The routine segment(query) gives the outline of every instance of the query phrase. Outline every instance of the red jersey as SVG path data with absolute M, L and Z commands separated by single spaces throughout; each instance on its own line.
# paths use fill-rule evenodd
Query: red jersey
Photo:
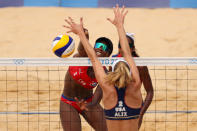
M 122 55 L 120 54 L 116 54 L 116 55 L 111 56 L 113 57 L 122 57 Z
M 95 86 L 96 88 L 97 82 L 96 78 L 92 78 L 87 75 L 87 72 L 88 66 L 70 66 L 69 68 L 69 72 L 72 77 L 75 81 L 76 82 L 85 88 L 89 89 L 93 89 Z

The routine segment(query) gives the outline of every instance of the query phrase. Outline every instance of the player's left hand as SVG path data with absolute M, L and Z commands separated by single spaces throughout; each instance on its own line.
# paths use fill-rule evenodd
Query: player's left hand
M 73 33 L 78 35 L 79 34 L 83 32 L 84 33 L 83 23 L 83 19 L 81 16 L 80 21 L 80 23 L 79 24 L 75 23 L 73 19 L 70 17 L 67 18 L 69 19 L 65 19 L 65 21 L 67 24 L 68 25 L 63 25 L 63 27 L 67 28 L 70 30 L 66 32 L 68 33 L 73 32 Z
M 80 108 L 83 112 L 84 110 L 87 111 L 88 111 L 87 105 L 87 101 L 84 101 L 84 99 L 80 100 L 76 97 L 75 96 L 76 103 Z

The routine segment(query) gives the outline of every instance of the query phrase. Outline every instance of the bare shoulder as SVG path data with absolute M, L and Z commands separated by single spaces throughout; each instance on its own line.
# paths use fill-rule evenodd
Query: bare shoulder
M 114 85 L 110 84 L 105 81 L 102 81 L 102 83 L 99 83 L 99 84 L 104 92 L 109 93 L 111 93 L 115 91 L 115 89 Z
M 116 95 L 116 90 L 114 86 L 115 85 L 104 83 L 103 84 L 101 87 L 103 92 L 103 98 L 105 99 L 116 98 L 117 96 L 116 97 L 117 93 Z M 114 98 L 114 96 L 115 96 L 115 97 Z

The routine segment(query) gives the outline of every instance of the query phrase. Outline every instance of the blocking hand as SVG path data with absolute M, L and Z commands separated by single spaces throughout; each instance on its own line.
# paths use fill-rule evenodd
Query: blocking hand
M 73 19 L 70 17 L 67 18 L 69 19 L 65 19 L 65 21 L 67 24 L 68 25 L 63 25 L 63 27 L 67 28 L 70 30 L 66 32 L 68 33 L 73 32 L 73 33 L 78 35 L 79 33 L 84 32 L 83 24 L 83 20 L 82 16 L 80 19 L 80 23 L 79 24 L 75 23 Z
M 106 19 L 109 21 L 117 27 L 118 27 L 124 24 L 124 20 L 126 15 L 128 12 L 128 10 L 125 11 L 125 7 L 123 5 L 122 9 L 120 9 L 118 4 L 117 3 L 116 7 L 113 8 L 114 14 L 115 15 L 113 20 L 109 18 Z

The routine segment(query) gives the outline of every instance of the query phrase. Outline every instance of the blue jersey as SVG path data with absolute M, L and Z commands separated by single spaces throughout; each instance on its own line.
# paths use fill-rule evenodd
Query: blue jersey
M 116 90 L 118 95 L 118 102 L 114 108 L 108 110 L 104 109 L 106 119 L 113 120 L 121 120 L 136 119 L 139 117 L 141 108 L 134 108 L 136 109 L 128 107 L 125 103 L 124 96 L 125 96 L 125 92 L 126 88 L 122 88 L 118 89 L 119 88 L 115 87 Z

